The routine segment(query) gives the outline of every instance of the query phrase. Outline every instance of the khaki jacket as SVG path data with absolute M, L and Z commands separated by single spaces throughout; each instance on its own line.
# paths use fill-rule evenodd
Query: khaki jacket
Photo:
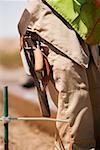
M 80 65 L 86 68 L 88 67 L 89 59 L 89 51 L 86 45 L 84 45 L 84 48 L 82 48 L 79 42 L 75 32 L 64 24 L 57 16 L 53 14 L 52 10 L 41 1 L 43 0 L 28 0 L 28 3 L 26 8 L 30 14 L 30 21 L 29 26 L 31 29 L 31 31 L 35 31 L 36 32 L 43 38 L 49 42 L 61 51 L 72 59 Z M 25 22 L 25 19 L 24 20 Z M 27 23 L 27 20 L 26 21 Z
M 100 73 L 100 50 L 97 45 L 95 46 L 91 46 L 91 51 L 95 64 L 99 71 Z

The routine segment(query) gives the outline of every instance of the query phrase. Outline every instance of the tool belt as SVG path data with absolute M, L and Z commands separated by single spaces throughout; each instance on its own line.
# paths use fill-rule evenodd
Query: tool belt
M 38 36 L 35 32 L 32 32 L 27 30 L 26 33 L 23 38 L 24 48 L 26 52 L 26 54 L 23 54 L 23 49 L 21 53 L 22 53 L 22 59 L 25 71 L 28 75 L 31 75 L 29 68 L 29 64 L 27 64 L 27 63 L 29 59 L 32 64 L 33 68 L 30 69 L 33 69 L 34 67 L 34 70 L 36 73 L 40 81 L 41 79 L 43 83 L 46 86 L 49 81 L 50 77 L 50 69 L 51 71 L 49 63 L 47 59 L 48 49 L 48 47 L 41 42 L 39 37 Z M 24 59 L 23 56 L 23 55 L 25 55 Z M 30 55 L 29 57 L 29 53 L 31 53 Z M 26 61 L 25 63 L 25 59 L 27 59 Z
M 48 102 L 48 100 L 46 92 L 46 86 L 50 78 L 50 66 L 46 57 L 46 54 L 42 45 L 41 41 L 39 40 L 37 35 L 32 32 L 31 32 L 27 30 L 25 35 L 23 37 L 23 49 L 21 49 L 21 55 L 22 61 L 25 71 L 27 74 L 32 76 L 34 80 L 35 85 L 37 89 L 37 92 L 40 103 L 42 115 L 45 117 L 50 117 L 50 110 Z

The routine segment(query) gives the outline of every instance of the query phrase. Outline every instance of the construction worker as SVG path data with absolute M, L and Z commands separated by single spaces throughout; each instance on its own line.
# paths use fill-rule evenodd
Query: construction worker
M 48 48 L 49 53 L 47 57 L 49 62 L 52 67 L 54 84 L 58 94 L 57 105 L 58 108 L 57 113 L 57 118 L 62 119 L 66 119 L 69 123 L 57 122 L 56 125 L 57 131 L 56 138 L 53 150 L 67 150 L 71 149 L 76 150 L 94 150 L 95 148 L 100 149 L 100 127 L 99 129 L 100 123 L 100 86 L 100 58 L 99 54 L 100 54 L 98 47 L 94 45 L 87 45 L 84 41 L 74 30 L 68 22 L 65 25 L 52 10 L 52 9 L 42 2 L 42 0 L 28 0 L 27 6 L 23 13 L 21 20 L 24 20 L 21 22 L 20 20 L 18 27 L 19 27 L 19 31 L 21 38 L 21 47 L 22 45 L 22 38 L 26 31 L 28 26 L 32 32 L 36 32 L 39 36 L 47 41 L 46 45 Z M 23 35 L 22 33 L 23 30 Z

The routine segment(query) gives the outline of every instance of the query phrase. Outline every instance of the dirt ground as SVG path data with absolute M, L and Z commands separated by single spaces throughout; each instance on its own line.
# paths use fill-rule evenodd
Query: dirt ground
M 47 132 L 45 132 L 45 125 L 43 131 L 41 128 L 41 124 L 37 124 L 36 122 L 31 122 L 19 121 L 11 121 L 9 124 L 9 150 L 52 150 L 52 148 L 54 141 L 54 136 L 51 134 Z M 0 150 L 4 150 L 4 143 L 3 139 L 4 135 L 3 123 L 1 121 L 0 123 Z M 10 115 L 13 114 L 13 116 L 21 116 L 21 114 L 15 108 L 10 105 L 9 109 L 9 113 Z M 3 114 L 3 108 L 2 99 L 2 95 L 0 92 L 0 118 Z M 51 129 L 52 131 L 52 125 L 49 126 L 49 122 L 47 125 L 46 123 L 46 127 Z M 24 106 L 24 112 L 26 108 L 26 112 L 27 110 L 27 106 Z M 35 111 L 37 114 L 36 110 Z

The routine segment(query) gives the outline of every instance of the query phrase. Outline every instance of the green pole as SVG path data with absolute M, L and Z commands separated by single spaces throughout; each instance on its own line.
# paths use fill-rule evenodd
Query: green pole
M 8 117 L 8 88 L 6 85 L 4 88 L 4 117 Z M 8 150 L 8 122 L 4 121 L 4 150 Z

